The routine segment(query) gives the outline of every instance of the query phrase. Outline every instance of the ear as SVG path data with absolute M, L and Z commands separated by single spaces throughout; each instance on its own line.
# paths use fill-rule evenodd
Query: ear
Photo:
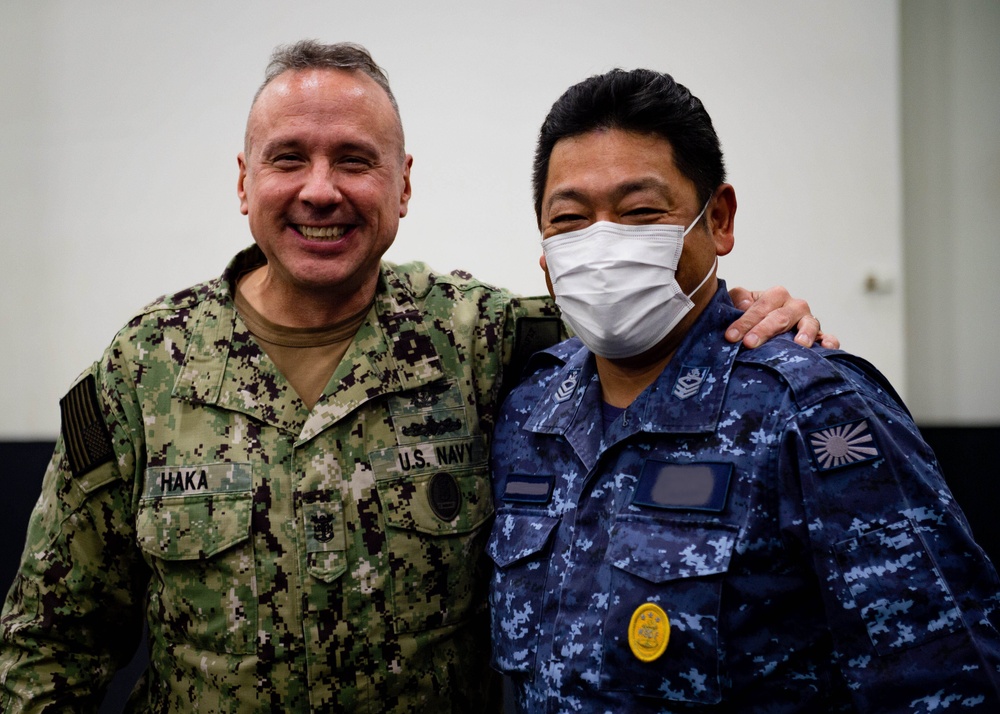
M 539 264 L 544 273 L 545 280 L 547 289 L 550 296 L 555 300 L 555 294 L 548 270 L 546 258 L 544 254 L 540 257 Z
M 412 190 L 410 180 L 410 175 L 413 159 L 412 155 L 406 154 L 404 161 L 402 179 L 402 190 L 400 200 L 400 208 L 399 217 L 401 218 L 406 216 L 408 209 L 408 202 L 412 194 Z
M 716 249 L 716 255 L 721 256 L 727 255 L 734 247 L 734 224 L 737 202 L 734 187 L 729 184 L 722 184 L 716 190 L 714 197 L 714 202 L 708 214 L 708 223 Z
M 237 193 L 240 200 L 240 210 L 243 215 L 248 215 L 248 204 L 246 194 L 245 183 L 247 174 L 245 157 L 243 152 L 239 152 L 237 157 L 239 170 L 237 186 Z

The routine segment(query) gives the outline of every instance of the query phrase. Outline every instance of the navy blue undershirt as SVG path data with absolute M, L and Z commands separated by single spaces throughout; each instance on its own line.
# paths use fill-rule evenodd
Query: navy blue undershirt
M 602 400 L 601 405 L 603 427 L 606 432 L 610 426 L 625 410 L 625 408 L 616 407 Z

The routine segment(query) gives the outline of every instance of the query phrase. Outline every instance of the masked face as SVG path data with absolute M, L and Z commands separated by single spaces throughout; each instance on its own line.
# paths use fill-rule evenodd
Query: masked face
M 667 340 L 695 308 L 707 304 L 714 292 L 716 256 L 726 254 L 732 247 L 732 215 L 735 211 L 735 196 L 725 184 L 704 206 L 699 204 L 693 183 L 676 168 L 669 140 L 653 135 L 612 129 L 598 130 L 562 139 L 553 148 L 541 206 L 543 264 L 553 293 L 568 323 L 594 354 L 611 359 L 635 357 Z M 710 218 L 700 221 L 707 211 Z
M 564 318 L 584 344 L 597 355 L 611 359 L 632 357 L 649 350 L 669 334 L 694 306 L 691 297 L 713 273 L 715 264 L 690 294 L 685 294 L 676 279 L 676 270 L 683 251 L 684 238 L 705 212 L 708 203 L 687 230 L 678 225 L 630 226 L 601 221 L 581 230 L 558 235 L 543 242 L 543 249 L 556 299 Z

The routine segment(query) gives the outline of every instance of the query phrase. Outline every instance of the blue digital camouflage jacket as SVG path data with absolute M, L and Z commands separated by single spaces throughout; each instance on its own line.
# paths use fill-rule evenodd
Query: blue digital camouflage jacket
M 492 460 L 497 515 L 487 548 L 496 566 L 490 593 L 494 666 L 512 677 L 520 711 L 653 712 L 1000 711 L 998 578 L 949 491 L 933 455 L 887 381 L 867 363 L 841 352 L 801 348 L 786 335 L 750 352 L 724 341 L 723 330 L 737 315 L 722 286 L 659 378 L 604 431 L 599 383 L 592 355 L 575 338 L 536 356 L 530 377 L 508 398 L 498 422 Z

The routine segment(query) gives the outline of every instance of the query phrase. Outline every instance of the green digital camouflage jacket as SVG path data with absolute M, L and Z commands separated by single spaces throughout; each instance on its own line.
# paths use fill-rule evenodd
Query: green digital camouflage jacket
M 95 709 L 107 682 L 136 646 L 144 618 L 149 627 L 150 669 L 130 700 L 129 711 L 230 711 L 476 712 L 493 706 L 481 555 L 493 512 L 486 458 L 504 370 L 513 371 L 517 340 L 554 339 L 560 327 L 548 300 L 520 299 L 459 273 L 436 275 L 421 264 L 384 265 L 375 304 L 314 410 L 308 410 L 257 344 L 236 312 L 231 295 L 233 278 L 264 259 L 255 247 L 239 254 L 221 278 L 159 300 L 136 316 L 61 402 L 63 428 L 31 521 L 21 568 L 3 609 L 0 678 L 4 712 Z

